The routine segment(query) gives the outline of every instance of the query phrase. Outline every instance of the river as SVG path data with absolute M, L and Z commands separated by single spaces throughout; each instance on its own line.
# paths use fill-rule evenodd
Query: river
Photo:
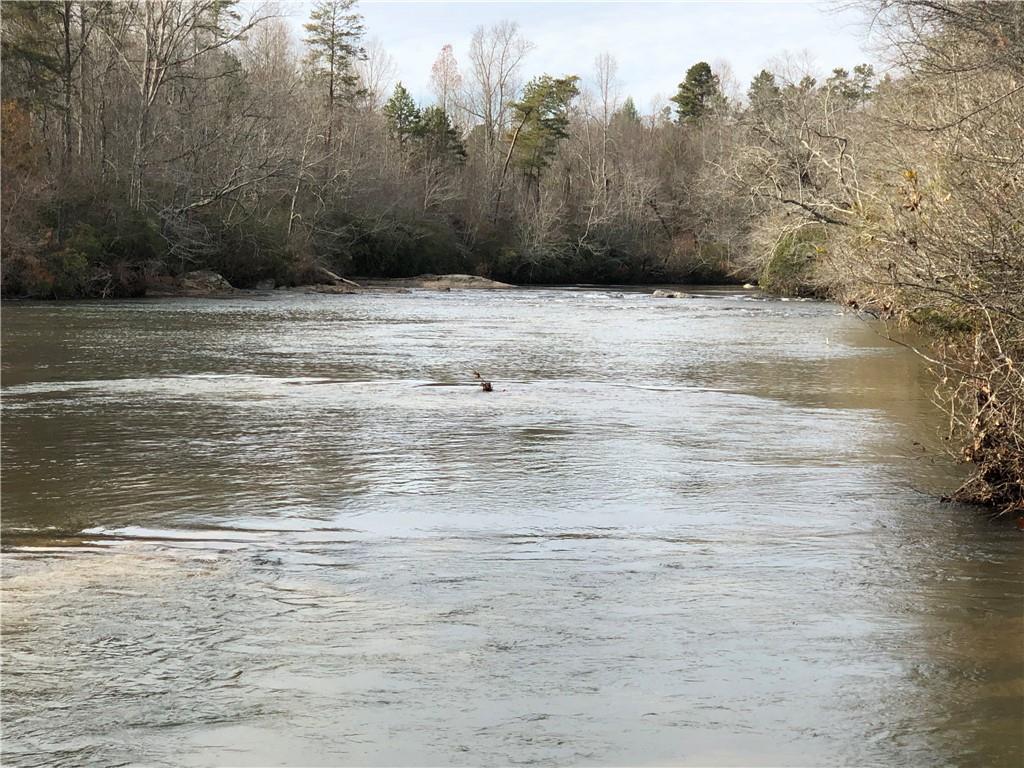
M 942 452 L 943 417 L 931 402 L 931 379 L 914 356 L 860 319 L 824 303 L 771 300 L 743 291 L 702 291 L 695 299 L 659 300 L 639 292 L 583 288 L 330 296 L 284 293 L 236 298 L 6 305 L 3 310 L 2 669 L 4 765 L 783 765 L 1020 766 L 1024 749 L 1024 553 L 1018 531 L 935 497 L 957 485 L 962 473 Z M 490 394 L 473 384 L 474 369 L 495 383 Z

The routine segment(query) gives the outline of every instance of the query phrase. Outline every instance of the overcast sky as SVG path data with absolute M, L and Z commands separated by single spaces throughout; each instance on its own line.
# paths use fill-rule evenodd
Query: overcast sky
M 864 28 L 860 13 L 852 11 L 839 12 L 821 2 L 456 2 L 424 2 L 361 0 L 357 7 L 365 19 L 367 37 L 377 37 L 397 63 L 398 77 L 419 101 L 430 101 L 429 81 L 431 66 L 443 44 L 451 43 L 462 66 L 473 29 L 505 19 L 518 22 L 525 36 L 536 45 L 526 61 L 524 74 L 576 74 L 586 78 L 592 73 L 594 57 L 607 50 L 617 58 L 623 95 L 632 95 L 641 111 L 648 112 L 653 98 L 671 96 L 690 65 L 698 61 L 727 60 L 744 89 L 752 76 L 783 52 L 808 54 L 823 73 L 839 65 L 851 69 L 855 64 L 873 60 L 863 47 Z M 294 2 L 287 5 L 298 35 L 311 7 L 310 2 Z

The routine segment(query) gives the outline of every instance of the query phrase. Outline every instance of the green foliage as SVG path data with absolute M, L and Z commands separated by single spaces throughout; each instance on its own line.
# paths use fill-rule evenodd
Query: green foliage
M 358 80 L 352 69 L 352 62 L 364 56 L 364 51 L 359 45 L 364 29 L 361 15 L 352 11 L 357 0 L 318 0 L 310 14 L 310 21 L 303 25 L 308 35 L 303 39 L 309 49 L 309 59 L 313 72 L 327 81 L 331 103 L 339 96 L 352 95 Z
M 132 209 L 117 210 L 110 220 L 102 241 L 104 257 L 108 262 L 119 261 L 141 263 L 160 259 L 166 251 L 166 242 L 162 240 L 158 221 L 152 214 Z
M 410 94 L 404 87 L 401 82 L 397 82 L 393 94 L 383 108 L 383 113 L 390 135 L 403 145 L 413 135 L 420 129 L 421 114 Z
M 447 113 L 440 106 L 430 106 L 421 112 L 416 129 L 419 156 L 424 163 L 440 162 L 444 164 L 460 164 L 465 161 L 467 155 L 465 146 L 458 131 L 454 128 Z
M 857 104 L 870 99 L 874 92 L 873 84 L 875 79 L 874 68 L 866 63 L 855 66 L 852 75 L 844 68 L 835 68 L 832 74 L 826 81 L 824 87 L 850 104 Z
M 141 295 L 144 291 L 143 273 L 166 252 L 154 222 L 149 218 L 133 211 L 123 210 L 106 210 L 97 207 L 90 221 L 78 221 L 62 243 L 48 243 L 37 253 L 19 253 L 4 263 L 4 291 L 6 295 L 18 295 L 39 298 L 117 297 Z M 69 210 L 75 213 L 76 207 L 68 205 Z
M 676 104 L 677 121 L 681 124 L 694 122 L 699 120 L 707 114 L 716 98 L 720 97 L 719 79 L 712 71 L 710 66 L 705 62 L 698 62 L 687 71 L 684 81 L 679 84 L 677 94 L 669 100 Z
M 292 284 L 295 280 L 295 271 L 298 260 L 293 253 L 287 240 L 287 212 L 279 211 L 265 219 L 248 221 L 242 226 L 223 228 L 214 216 L 208 223 L 212 238 L 199 262 L 189 265 L 189 269 L 207 268 L 222 275 L 232 286 L 240 288 L 252 287 L 263 280 L 272 279 L 278 284 Z
M 579 94 L 578 77 L 570 76 L 555 78 L 548 74 L 532 79 L 525 87 L 522 100 L 513 103 L 515 123 L 520 126 L 514 156 L 515 163 L 528 177 L 538 178 L 550 162 L 556 151 L 559 141 L 568 137 L 569 111 L 573 99 Z
M 950 312 L 932 308 L 916 309 L 907 316 L 910 321 L 920 326 L 932 335 L 947 337 L 957 336 L 973 333 L 975 329 L 973 324 L 964 317 L 955 315 Z
M 811 93 L 817 87 L 817 80 L 813 77 L 809 75 L 805 75 L 801 79 L 798 84 L 788 83 L 783 89 L 784 96 L 791 98 L 796 95 L 806 95 Z
M 752 80 L 747 93 L 751 110 L 759 114 L 770 114 L 776 112 L 781 105 L 782 92 L 777 84 L 775 75 L 767 70 L 761 70 Z
M 873 66 L 866 64 L 859 64 L 854 67 L 852 79 L 858 90 L 860 99 L 863 100 L 872 95 L 873 87 L 872 83 L 876 80 Z
M 685 274 L 685 282 L 694 284 L 719 285 L 736 283 L 737 279 L 732 271 L 732 266 L 728 248 L 720 243 L 698 243 L 697 252 Z
M 107 266 L 120 262 L 140 264 L 162 258 L 167 253 L 167 244 L 161 237 L 159 220 L 148 212 L 132 209 L 119 200 L 99 198 L 87 193 L 77 193 L 53 200 L 41 211 L 41 219 L 44 225 L 56 230 L 60 227 L 69 233 L 54 245 L 84 253 L 92 263 Z
M 80 223 L 74 227 L 72 232 L 65 242 L 65 250 L 81 254 L 88 262 L 99 263 L 103 261 L 109 241 L 109 235 L 106 236 L 89 223 Z
M 54 277 L 50 289 L 54 298 L 72 298 L 84 295 L 90 295 L 89 284 L 92 271 L 88 255 L 69 247 L 63 249 L 52 256 L 50 260 Z
M 59 4 L 55 2 L 12 2 L 3 4 L 3 22 L 0 29 L 4 99 L 18 98 L 30 103 L 55 103 L 56 92 L 52 90 L 57 84 L 62 68 L 62 63 L 59 55 L 58 32 L 60 28 Z M 20 87 L 29 83 L 33 85 L 29 88 Z
M 389 277 L 405 277 L 428 273 L 466 272 L 468 263 L 465 252 L 450 229 L 427 220 L 413 221 L 395 221 L 385 228 L 373 226 L 368 222 L 358 220 L 352 223 L 357 234 L 347 254 L 349 269 L 353 274 Z
M 311 252 L 321 264 L 340 274 L 375 277 L 408 277 L 426 273 L 443 273 L 475 271 L 475 267 L 456 231 L 446 222 L 426 216 L 407 215 L 382 218 L 360 215 L 338 208 L 327 214 L 320 229 L 310 244 Z
M 632 97 L 627 97 L 622 106 L 616 113 L 614 118 L 622 121 L 628 124 L 636 124 L 640 122 L 640 115 L 638 110 Z
M 239 4 L 239 0 L 216 0 L 211 3 L 207 12 L 208 23 L 206 27 L 216 30 L 218 35 L 223 35 L 225 31 L 232 25 L 240 21 L 241 15 L 237 12 L 236 8 Z
M 813 279 L 816 256 L 823 251 L 823 244 L 825 240 L 825 229 L 819 225 L 811 225 L 783 235 L 773 249 L 763 267 L 759 280 L 761 287 L 770 292 L 789 295 L 812 295 L 816 293 Z
M 458 131 L 454 128 L 447 113 L 438 105 L 419 110 L 406 88 L 399 82 L 396 86 L 392 96 L 382 109 L 390 136 L 405 147 L 411 140 L 415 142 L 415 157 L 420 165 L 431 165 L 439 163 L 443 166 L 462 163 L 466 157 L 466 149 Z

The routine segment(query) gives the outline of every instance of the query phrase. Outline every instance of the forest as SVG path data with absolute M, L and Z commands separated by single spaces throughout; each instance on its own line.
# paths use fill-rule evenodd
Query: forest
M 620 87 L 612 52 L 580 64 L 581 70 L 523 77 L 533 45 L 512 21 L 478 28 L 465 52 L 444 46 L 432 67 L 432 103 L 418 104 L 394 76 L 394 62 L 369 36 L 354 0 L 319 0 L 298 36 L 276 6 L 245 7 L 227 0 L 52 0 L 2 4 L 2 279 L 5 298 L 138 297 L 195 269 L 214 270 L 236 287 L 310 284 L 324 268 L 340 275 L 390 277 L 458 271 L 516 283 L 713 283 L 755 281 L 767 292 L 831 299 L 878 319 L 927 359 L 937 373 L 936 397 L 949 413 L 949 442 L 979 469 L 956 496 L 1013 511 L 1024 507 L 1024 5 L 1013 2 L 960 3 L 953 0 L 883 0 L 862 3 L 866 32 L 887 54 L 884 74 L 865 64 L 820 75 L 798 57 L 782 57 L 743 85 L 723 66 L 697 62 L 681 73 L 677 94 L 643 111 Z

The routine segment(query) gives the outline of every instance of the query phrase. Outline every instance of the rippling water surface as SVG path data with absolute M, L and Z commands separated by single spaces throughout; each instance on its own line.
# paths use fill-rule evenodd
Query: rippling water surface
M 933 498 L 958 483 L 957 470 L 941 455 L 941 417 L 929 403 L 928 377 L 909 353 L 833 306 L 722 292 L 682 301 L 582 289 L 317 296 L 7 306 L 3 313 L 3 751 L 6 765 L 252 765 L 847 764 L 1020 766 L 1022 757 L 1024 559 L 1019 533 Z M 471 385 L 473 369 L 495 381 L 490 395 Z

